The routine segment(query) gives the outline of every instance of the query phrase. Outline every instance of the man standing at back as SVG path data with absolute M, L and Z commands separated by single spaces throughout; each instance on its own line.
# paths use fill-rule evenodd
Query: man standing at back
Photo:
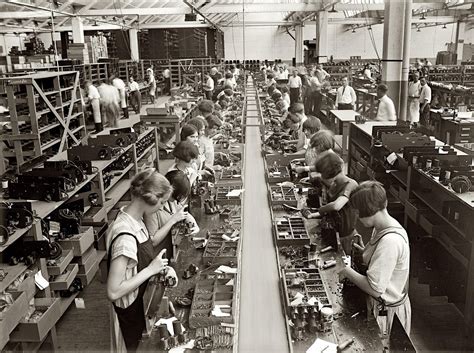
M 422 77 L 420 80 L 421 87 L 420 100 L 419 98 L 420 106 L 420 121 L 422 125 L 426 126 L 429 124 L 430 112 L 430 106 L 432 95 L 431 89 L 429 85 L 427 84 L 426 77 Z
M 289 78 L 288 84 L 290 89 L 290 105 L 291 105 L 298 102 L 300 97 L 301 90 L 302 84 L 301 78 L 299 77 L 298 72 L 297 70 L 293 70 L 293 74 Z
M 396 112 L 394 104 L 391 98 L 387 96 L 388 91 L 388 87 L 384 84 L 380 84 L 377 88 L 377 97 L 379 100 L 379 104 L 375 120 L 380 121 L 396 121 L 397 117 L 396 116 Z
M 353 88 L 349 85 L 349 81 L 347 76 L 342 79 L 342 86 L 337 89 L 336 102 L 336 108 L 339 110 L 353 110 L 356 102 L 357 97 L 355 92 Z

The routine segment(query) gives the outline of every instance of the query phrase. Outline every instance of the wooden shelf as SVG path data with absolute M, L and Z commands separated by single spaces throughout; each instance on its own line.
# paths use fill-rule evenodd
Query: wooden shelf
M 120 180 L 132 169 L 134 165 L 132 164 L 131 164 L 128 166 L 122 171 L 120 175 L 116 176 L 113 177 L 109 186 L 105 189 L 105 193 L 106 193 L 112 188 L 113 188 L 116 183 Z
M 0 292 L 4 292 L 17 278 L 17 277 L 27 269 L 27 266 L 22 263 L 17 264 L 17 265 L 12 266 L 8 265 L 10 264 L 0 263 L 0 269 L 2 269 L 6 274 L 5 278 L 1 281 L 0 282 Z
M 39 133 L 41 134 L 45 132 L 60 126 L 60 123 L 53 123 L 55 124 L 50 124 L 39 129 Z

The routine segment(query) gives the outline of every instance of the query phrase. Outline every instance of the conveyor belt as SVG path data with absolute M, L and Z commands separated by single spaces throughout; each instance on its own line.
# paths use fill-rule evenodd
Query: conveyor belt
M 272 224 L 267 195 L 267 187 L 265 179 L 259 126 L 247 126 L 245 136 L 245 156 L 244 179 L 245 185 L 244 204 L 243 239 L 242 246 L 240 308 L 238 352 L 270 352 L 274 353 L 289 352 L 288 341 L 281 302 L 276 249 L 273 241 L 272 230 Z M 255 101 L 255 89 L 250 80 L 247 84 L 249 102 Z

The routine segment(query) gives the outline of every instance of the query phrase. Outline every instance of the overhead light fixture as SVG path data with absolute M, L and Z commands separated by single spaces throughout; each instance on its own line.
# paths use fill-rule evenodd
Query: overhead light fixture
M 333 3 L 331 10 L 328 11 L 328 13 L 336 13 L 339 11 L 335 10 L 335 6 Z
M 92 25 L 93 26 L 97 27 L 98 26 L 99 26 L 97 22 L 98 21 L 94 21 Z
M 356 33 L 356 30 L 354 26 L 352 29 L 352 33 Z
M 447 29 L 447 27 L 445 23 L 442 28 L 445 29 Z
M 426 20 L 425 14 L 423 12 L 420 18 L 420 20 Z
M 421 32 L 421 31 L 420 27 L 417 27 L 417 32 Z
M 369 32 L 371 29 L 372 31 L 372 28 L 370 24 L 368 27 Z

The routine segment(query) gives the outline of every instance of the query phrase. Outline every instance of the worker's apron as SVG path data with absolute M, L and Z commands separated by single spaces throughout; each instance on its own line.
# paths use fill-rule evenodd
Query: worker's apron
M 419 98 L 409 97 L 408 98 L 408 117 L 407 121 L 411 122 L 412 123 L 418 123 L 420 119 L 420 103 Z
M 367 308 L 368 312 L 372 312 L 379 326 L 383 341 L 388 341 L 394 316 L 396 313 L 408 336 L 410 334 L 411 326 L 411 305 L 408 296 L 408 285 L 409 279 L 408 277 L 405 285 L 403 297 L 395 303 L 386 303 L 380 298 L 375 298 L 371 296 L 367 296 Z M 358 265 L 360 273 L 366 274 L 367 270 L 370 265 L 370 262 L 380 240 L 387 234 L 392 233 L 399 234 L 404 240 L 408 242 L 408 237 L 402 236 L 401 231 L 405 233 L 404 229 L 400 227 L 390 227 L 385 229 L 376 236 L 378 238 L 374 244 L 367 244 L 362 257 L 366 265 Z M 385 310 L 387 315 L 380 315 Z
M 127 108 L 126 94 L 125 89 L 121 89 L 119 90 L 120 98 L 120 104 L 122 109 Z
M 101 117 L 101 113 L 100 100 L 97 98 L 95 98 L 91 100 L 91 104 L 93 115 L 94 123 L 100 123 L 102 122 Z
M 148 282 L 148 280 L 140 285 L 137 297 L 127 308 L 121 308 L 113 304 L 114 309 L 117 315 L 123 339 L 128 352 L 134 352 L 136 351 L 146 325 L 145 322 L 145 315 L 144 311 L 143 298 Z M 135 240 L 137 244 L 137 260 L 138 258 L 137 271 L 139 272 L 150 264 L 154 257 L 154 251 L 151 238 L 140 244 L 135 236 L 130 233 L 119 233 L 112 241 L 109 248 L 108 263 L 108 268 L 110 268 L 111 257 L 110 256 L 113 244 L 118 237 L 123 236 L 132 236 Z

